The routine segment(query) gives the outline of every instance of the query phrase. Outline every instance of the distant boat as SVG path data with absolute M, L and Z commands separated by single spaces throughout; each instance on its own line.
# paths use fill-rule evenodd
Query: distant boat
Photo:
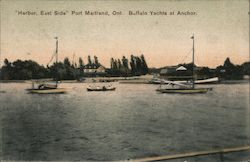
M 167 87 L 166 88 L 162 88 L 162 86 L 156 90 L 162 93 L 170 93 L 187 94 L 191 94 L 202 93 L 206 93 L 211 90 L 213 89 L 211 88 L 197 88 L 195 87 L 194 72 L 194 40 L 194 35 L 190 38 L 193 39 L 193 48 L 192 65 L 193 65 L 192 70 L 192 79 L 190 83 L 191 84 L 183 84 L 176 82 L 168 81 Z
M 215 77 L 206 79 L 199 80 L 195 80 L 194 83 L 195 84 L 214 84 L 219 83 L 219 78 L 218 77 Z M 179 83 L 184 83 L 184 81 L 180 82 L 179 80 Z
M 95 87 L 91 86 L 87 88 L 87 91 L 113 91 L 117 88 L 110 86 L 93 86 Z
M 29 93 L 46 94 L 59 94 L 66 93 L 66 89 L 62 88 L 58 88 L 58 84 L 56 81 L 55 83 L 44 80 L 35 80 L 37 81 L 32 81 L 32 87 L 31 89 L 27 89 L 27 90 Z
M 56 79 L 55 83 L 37 82 L 32 82 L 32 87 L 31 89 L 27 89 L 27 91 L 31 93 L 42 94 L 59 94 L 66 93 L 66 89 L 62 88 L 58 88 L 58 82 L 57 77 L 55 77 Z M 56 64 L 58 61 L 58 39 L 56 36 L 55 40 L 56 38 L 56 53 L 55 51 L 56 59 Z M 36 84 L 36 88 L 35 86 Z
M 219 83 L 219 79 L 218 77 L 214 77 L 212 78 L 205 79 L 199 80 L 194 80 L 194 84 L 214 84 Z M 169 80 L 161 79 L 157 78 L 153 78 L 153 79 L 149 81 L 149 83 L 154 84 L 168 84 L 169 82 Z M 173 82 L 177 83 L 187 84 L 189 82 L 182 80 L 184 81 L 175 81 Z
M 168 81 L 168 82 L 167 86 L 170 88 L 160 88 L 156 90 L 162 93 L 170 93 L 187 94 L 202 93 L 206 93 L 211 90 L 213 89 L 211 88 L 193 88 L 193 86 L 192 85 L 188 85 L 175 82 L 171 81 Z
M 29 89 L 27 90 L 31 93 L 42 94 L 61 94 L 66 93 L 66 89 L 62 88 L 56 88 L 54 89 Z

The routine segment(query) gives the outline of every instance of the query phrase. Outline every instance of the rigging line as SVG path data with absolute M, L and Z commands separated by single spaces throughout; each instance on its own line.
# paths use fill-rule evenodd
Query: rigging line
M 198 66 L 198 64 L 200 61 L 198 57 L 196 57 L 196 66 Z
M 196 56 L 195 60 L 196 58 L 196 65 L 197 67 L 199 63 L 200 65 L 203 57 L 199 58 L 198 56 L 202 56 L 204 54 Z
M 47 65 L 49 65 L 55 56 L 56 54 L 56 53 L 55 51 Z
M 191 49 L 185 56 L 183 60 L 180 62 L 183 63 L 184 62 L 190 53 L 193 49 Z

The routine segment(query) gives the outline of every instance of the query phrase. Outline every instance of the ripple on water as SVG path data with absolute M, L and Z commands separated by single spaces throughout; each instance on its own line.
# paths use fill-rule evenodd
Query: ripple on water
M 17 160 L 45 160 L 49 161 L 74 160 L 121 160 L 141 157 L 154 156 L 179 153 L 191 151 L 210 150 L 214 148 L 232 147 L 250 143 L 249 121 L 250 111 L 246 102 L 249 98 L 248 85 L 213 85 L 215 90 L 210 93 L 202 95 L 176 95 L 160 94 L 154 91 L 158 87 L 154 85 L 127 85 L 115 83 L 117 91 L 110 93 L 88 93 L 86 90 L 87 84 L 66 84 L 62 85 L 72 89 L 70 93 L 63 95 L 33 95 L 25 93 L 26 84 L 5 84 L 5 89 L 9 92 L 4 96 L 0 96 L 0 101 L 1 105 L 0 110 L 3 145 L 2 155 L 4 159 Z M 241 154 L 233 156 L 227 159 L 237 159 L 241 156 L 248 157 Z M 206 161 L 212 160 L 208 156 L 197 160 Z M 232 92 L 233 89 L 237 89 L 237 92 Z

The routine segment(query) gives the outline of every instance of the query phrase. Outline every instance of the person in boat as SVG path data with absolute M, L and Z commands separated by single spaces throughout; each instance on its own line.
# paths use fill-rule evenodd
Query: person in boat
M 104 90 L 108 89 L 104 86 L 101 88 Z
M 38 89 L 45 89 L 45 85 L 44 84 L 40 84 L 38 87 Z
M 43 89 L 56 89 L 57 87 L 57 85 L 50 85 L 44 84 L 40 84 L 38 87 L 38 89 L 42 90 Z

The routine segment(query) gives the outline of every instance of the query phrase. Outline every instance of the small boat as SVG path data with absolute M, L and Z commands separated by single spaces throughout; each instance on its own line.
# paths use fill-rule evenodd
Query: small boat
M 64 88 L 58 88 L 58 83 L 48 83 L 44 81 L 45 82 L 37 81 L 33 81 L 32 84 L 32 88 L 28 89 L 25 89 L 30 93 L 45 94 L 61 94 L 66 93 L 66 89 Z
M 195 80 L 194 83 L 197 84 L 215 84 L 219 83 L 219 78 L 217 77 L 212 77 L 214 78 L 210 78 L 201 80 Z M 149 83 L 152 84 L 168 84 L 169 82 L 169 80 L 162 79 L 156 78 L 154 78 L 150 80 Z M 182 80 L 184 81 L 175 81 L 173 82 L 179 83 L 186 84 L 189 82 Z
M 197 84 L 215 84 L 219 83 L 219 78 L 218 77 L 215 77 L 206 79 L 199 80 L 195 80 L 194 83 Z M 184 83 L 184 84 L 188 81 L 175 81 L 179 83 Z
M 29 93 L 44 94 L 61 94 L 66 93 L 66 89 L 62 88 L 58 88 L 58 82 L 57 77 L 55 83 L 56 84 L 41 82 L 43 83 L 39 82 L 32 82 L 32 88 L 30 89 L 26 89 Z M 56 64 L 58 61 L 58 39 L 56 36 L 55 40 L 56 38 L 56 50 L 55 54 L 56 58 Z M 35 84 L 38 84 L 36 88 L 35 89 Z
M 155 91 L 157 91 L 163 93 L 170 93 L 187 94 L 203 93 L 207 93 L 207 92 L 212 90 L 212 88 L 193 88 L 192 85 L 188 85 L 174 82 L 170 81 L 168 81 L 167 88 L 163 88 L 161 87 Z
M 66 89 L 62 88 L 56 88 L 54 89 L 26 89 L 30 92 L 28 93 L 44 94 L 61 94 L 66 93 Z
M 156 90 L 162 93 L 170 93 L 187 94 L 192 94 L 203 93 L 207 93 L 207 92 L 212 90 L 212 88 L 200 88 L 195 87 L 194 70 L 194 35 L 190 38 L 193 39 L 193 46 L 192 51 L 193 49 L 192 62 L 192 66 L 193 64 L 192 71 L 192 80 L 188 83 L 190 84 L 183 84 L 176 82 L 168 81 L 164 81 L 169 86 L 166 88 L 162 88 L 160 85 L 160 88 Z M 158 80 L 162 82 L 163 82 L 163 80 Z
M 195 84 L 215 84 L 220 82 L 218 81 L 220 81 L 218 77 L 212 77 L 214 78 L 210 78 L 201 80 L 195 80 Z
M 117 88 L 114 87 L 108 86 L 101 86 L 91 87 L 91 86 L 87 88 L 87 91 L 113 91 Z

